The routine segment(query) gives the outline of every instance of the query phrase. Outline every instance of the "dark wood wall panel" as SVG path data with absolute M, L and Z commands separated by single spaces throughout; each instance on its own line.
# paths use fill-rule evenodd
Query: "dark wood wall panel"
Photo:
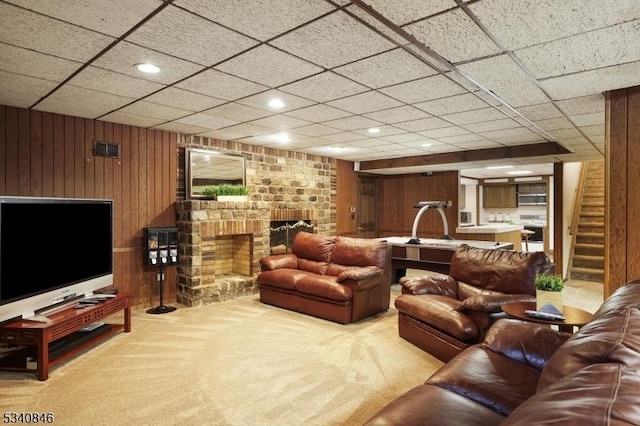
M 336 225 L 337 235 L 355 237 L 357 232 L 357 225 L 356 223 L 357 211 L 354 215 L 350 210 L 350 206 L 357 206 L 358 176 L 354 170 L 354 166 L 353 162 L 338 160 L 336 164 L 337 181 L 340 183 L 339 191 L 336 191 L 336 203 L 337 207 L 336 218 Z
M 605 175 L 606 179 L 605 242 L 605 298 L 628 281 L 640 278 L 640 233 L 635 231 L 640 223 L 638 208 L 640 201 L 640 171 L 638 165 L 640 161 L 640 86 L 607 93 L 605 114 L 606 136 Z
M 151 226 L 173 226 L 175 222 L 177 135 L 170 132 L 150 130 L 129 126 L 0 105 L 0 195 L 84 198 L 105 198 L 114 200 L 114 247 L 115 287 L 131 293 L 133 305 L 152 306 L 157 304 L 159 292 L 156 271 L 143 265 L 143 228 Z M 120 159 L 109 159 L 92 156 L 93 140 L 119 144 Z M 175 301 L 175 268 L 167 268 L 165 284 L 165 302 Z
M 445 215 L 448 222 L 450 235 L 455 236 L 455 229 L 457 223 L 459 176 L 459 171 L 435 172 L 431 175 L 407 175 L 385 176 L 380 179 L 380 236 L 410 236 L 415 218 L 419 210 L 414 208 L 415 204 L 422 201 L 452 200 L 452 207 L 445 210 Z M 442 236 L 443 230 L 442 220 L 437 210 L 430 210 L 423 214 L 418 227 L 418 238 L 437 238 Z

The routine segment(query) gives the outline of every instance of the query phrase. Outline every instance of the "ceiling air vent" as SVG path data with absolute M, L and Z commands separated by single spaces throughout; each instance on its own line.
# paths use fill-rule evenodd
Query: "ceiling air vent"
M 99 141 L 93 141 L 93 155 L 96 156 L 111 158 L 119 158 L 119 144 L 110 143 Z

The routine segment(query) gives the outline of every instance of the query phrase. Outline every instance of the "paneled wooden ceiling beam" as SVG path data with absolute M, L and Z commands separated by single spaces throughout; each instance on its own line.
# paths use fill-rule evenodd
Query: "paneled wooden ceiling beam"
M 360 163 L 360 171 L 429 165 L 456 163 L 511 158 L 519 158 L 552 155 L 568 154 L 572 152 L 555 142 L 545 142 L 541 143 L 506 147 L 473 150 L 417 156 L 366 161 Z

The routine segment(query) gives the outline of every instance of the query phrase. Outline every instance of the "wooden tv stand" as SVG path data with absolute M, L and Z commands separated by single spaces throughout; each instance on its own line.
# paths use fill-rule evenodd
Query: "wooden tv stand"
M 129 303 L 129 294 L 119 294 L 115 297 L 92 306 L 80 309 L 69 307 L 46 314 L 50 322 L 41 322 L 24 319 L 13 321 L 0 326 L 0 344 L 9 345 L 17 349 L 15 353 L 11 353 L 0 359 L 0 371 L 35 371 L 38 379 L 43 381 L 48 379 L 49 368 L 75 355 L 100 341 L 121 331 L 131 332 L 131 311 Z M 93 331 L 79 331 L 90 324 L 95 323 L 122 310 L 124 319 L 122 324 L 108 324 Z M 36 356 L 37 366 L 35 370 L 27 367 L 27 356 Z M 50 354 L 50 347 L 54 347 L 57 354 Z

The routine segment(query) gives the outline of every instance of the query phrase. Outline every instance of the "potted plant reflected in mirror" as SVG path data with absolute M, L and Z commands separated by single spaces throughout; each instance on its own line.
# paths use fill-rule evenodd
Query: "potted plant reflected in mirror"
M 202 195 L 214 198 L 218 201 L 247 201 L 248 197 L 248 192 L 247 187 L 243 185 L 227 184 L 222 184 L 220 185 L 216 185 L 204 187 L 201 192 Z
M 563 309 L 563 304 L 562 291 L 564 287 L 564 281 L 562 276 L 554 274 L 537 274 L 534 280 L 534 283 L 536 287 L 536 309 L 538 310 L 548 303 L 552 303 L 561 313 Z

